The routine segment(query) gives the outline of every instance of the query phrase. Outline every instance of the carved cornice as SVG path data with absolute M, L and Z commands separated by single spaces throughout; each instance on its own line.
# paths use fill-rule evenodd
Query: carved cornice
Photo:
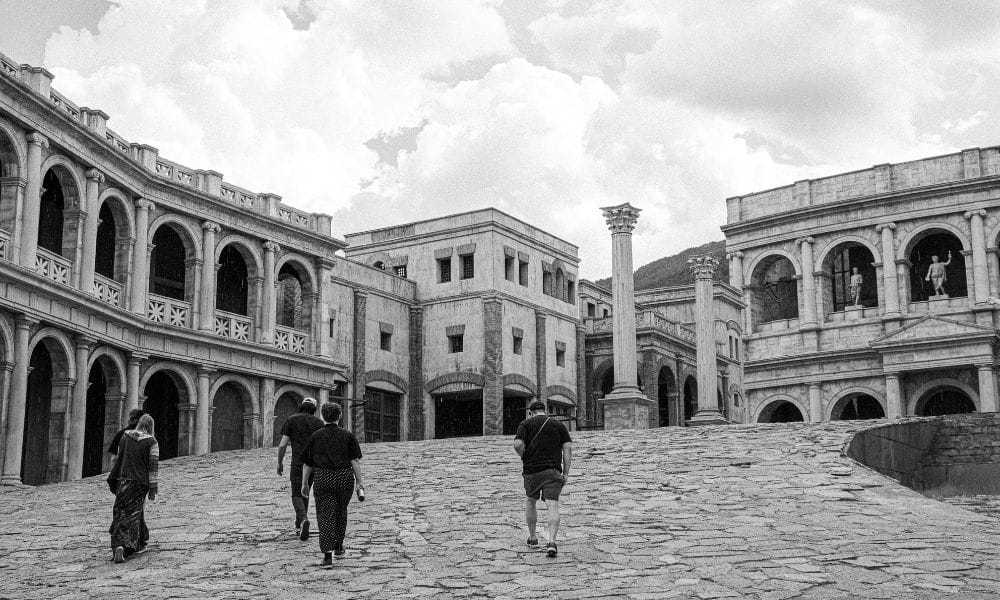
M 641 210 L 627 203 L 615 206 L 601 208 L 602 212 L 610 231 L 614 234 L 624 233 L 629 234 L 634 228 Z

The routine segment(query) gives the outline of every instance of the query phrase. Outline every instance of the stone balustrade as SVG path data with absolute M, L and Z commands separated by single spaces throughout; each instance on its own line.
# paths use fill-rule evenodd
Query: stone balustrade
M 119 308 L 123 307 L 124 289 L 123 285 L 99 274 L 94 274 L 94 293 L 96 297 L 107 303 Z
M 216 310 L 214 320 L 214 332 L 218 335 L 240 341 L 246 342 L 251 341 L 252 320 L 245 316 L 218 310 Z
M 10 240 L 9 236 L 6 232 L 0 231 L 0 259 L 5 260 L 7 259 L 7 250 L 10 244 Z
M 190 327 L 191 303 L 161 296 L 153 294 L 149 294 L 147 305 L 147 318 L 154 323 L 159 323 L 179 327 Z
M 40 248 L 37 250 L 35 267 L 37 272 L 46 278 L 63 285 L 69 285 L 69 279 L 72 265 L 70 260 L 44 249 Z
M 280 326 L 275 326 L 275 331 L 274 346 L 278 349 L 300 354 L 305 354 L 309 339 L 308 334 L 292 328 Z

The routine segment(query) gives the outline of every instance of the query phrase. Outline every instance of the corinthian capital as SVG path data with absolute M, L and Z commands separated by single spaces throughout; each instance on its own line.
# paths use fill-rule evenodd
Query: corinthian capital
M 719 264 L 719 260 L 709 255 L 693 258 L 688 260 L 688 264 L 695 279 L 711 279 L 713 276 Z
M 615 206 L 601 208 L 602 212 L 610 231 L 614 234 L 621 233 L 630 233 L 634 228 L 637 221 L 638 215 L 641 209 L 634 207 L 628 203 Z

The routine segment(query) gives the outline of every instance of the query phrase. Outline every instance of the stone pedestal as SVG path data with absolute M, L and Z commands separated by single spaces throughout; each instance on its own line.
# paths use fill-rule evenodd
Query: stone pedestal
M 860 305 L 849 305 L 845 307 L 845 320 L 849 321 L 858 320 L 863 317 L 863 307 Z
M 939 301 L 947 300 L 951 297 L 946 293 L 938 295 L 933 295 L 929 296 L 928 301 L 932 302 Z
M 649 427 L 649 411 L 652 403 L 642 392 L 639 387 L 625 387 L 615 389 L 602 399 L 604 423 L 604 430 L 645 429 Z

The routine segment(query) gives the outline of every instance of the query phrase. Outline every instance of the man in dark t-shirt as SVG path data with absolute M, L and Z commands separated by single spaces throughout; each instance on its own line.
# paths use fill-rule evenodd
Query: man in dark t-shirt
M 282 437 L 278 449 L 278 459 L 277 472 L 280 476 L 283 472 L 283 459 L 287 447 L 291 444 L 292 451 L 290 475 L 292 502 L 295 513 L 295 526 L 301 540 L 307 540 L 309 536 L 308 505 L 308 497 L 301 494 L 302 484 L 303 464 L 301 454 L 308 440 L 313 433 L 322 428 L 324 424 L 315 414 L 317 408 L 316 399 L 306 397 L 299 406 L 299 412 L 287 418 L 281 430 Z M 310 477 L 309 485 L 313 484 Z
M 544 402 L 535 399 L 529 406 L 530 417 L 519 424 L 515 437 L 514 446 L 523 463 L 523 474 L 526 503 L 525 512 L 529 536 L 527 542 L 529 547 L 538 547 L 538 540 L 536 535 L 537 513 L 536 502 L 540 499 L 546 502 L 549 540 L 545 547 L 548 557 L 555 557 L 558 552 L 556 541 L 560 517 L 559 508 L 559 495 L 568 478 L 571 464 L 571 440 L 568 430 L 561 422 L 546 415 Z

